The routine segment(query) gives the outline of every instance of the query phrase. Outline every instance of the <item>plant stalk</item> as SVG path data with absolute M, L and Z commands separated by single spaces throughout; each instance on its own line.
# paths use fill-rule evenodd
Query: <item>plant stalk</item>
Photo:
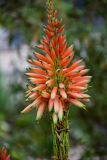
M 63 119 L 64 120 L 60 122 L 59 120 L 56 125 L 55 123 L 54 125 L 54 121 L 52 125 L 53 136 L 53 140 L 54 156 L 54 160 L 68 160 L 68 156 L 69 142 L 69 132 L 68 134 L 69 130 L 68 115 L 68 111 L 66 112 L 64 112 Z

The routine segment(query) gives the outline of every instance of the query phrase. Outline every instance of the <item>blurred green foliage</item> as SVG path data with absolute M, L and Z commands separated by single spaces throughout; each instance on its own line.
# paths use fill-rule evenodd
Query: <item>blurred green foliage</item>
M 19 100 L 14 96 L 21 93 L 24 94 L 24 87 L 22 92 L 22 90 L 20 90 L 21 83 L 20 86 L 18 83 L 16 84 L 17 88 L 14 88 L 12 83 L 12 87 L 10 84 L 10 88 L 5 87 L 2 80 L 6 77 L 2 76 L 1 75 L 0 82 L 1 80 L 0 86 L 0 90 L 2 91 L 0 95 L 0 111 L 1 109 L 0 116 L 0 147 L 5 146 L 9 148 L 11 157 L 15 160 L 19 160 L 21 159 L 26 160 L 26 157 L 47 157 L 51 156 L 52 150 L 52 140 L 51 129 L 50 120 L 49 122 L 50 117 L 46 114 L 40 122 L 36 122 L 36 113 L 34 114 L 32 113 L 28 115 L 21 115 L 20 112 L 24 106 L 25 105 L 24 101 L 24 97 L 23 94 Z
M 86 148 L 81 160 L 91 160 L 94 156 L 98 156 L 101 158 L 107 154 L 107 107 L 107 41 L 107 14 L 106 10 L 107 6 L 107 1 L 105 0 L 100 1 L 96 0 L 95 1 L 85 0 L 86 1 L 80 0 L 84 3 L 80 7 L 80 1 L 75 0 L 73 1 L 60 1 L 55 2 L 56 9 L 58 7 L 60 18 L 61 16 L 65 25 L 68 44 L 73 43 L 75 48 L 75 56 L 79 57 L 84 59 L 87 68 L 90 68 L 90 75 L 92 75 L 92 81 L 90 85 L 89 92 L 92 98 L 89 104 L 87 104 L 88 112 L 83 111 L 75 107 L 71 107 L 70 114 L 69 113 L 70 121 L 70 145 L 73 147 L 77 145 L 84 145 Z M 20 160 L 31 159 L 28 157 L 51 157 L 52 153 L 52 143 L 51 126 L 48 114 L 46 114 L 38 124 L 35 120 L 35 113 L 22 116 L 20 112 L 25 105 L 24 94 L 24 88 L 22 85 L 15 82 L 11 85 L 4 85 L 5 79 L 3 74 L 0 79 L 0 142 L 0 146 L 6 145 L 9 149 L 12 159 L 16 160 Z M 23 1 L 17 0 L 17 2 L 11 0 L 7 1 L 2 1 L 4 2 L 0 7 L 0 25 L 8 29 L 12 32 L 19 28 L 25 39 L 28 44 L 37 36 L 41 35 L 42 25 L 46 23 L 46 6 L 44 0 L 34 0 Z M 17 98 L 17 95 L 20 95 L 20 98 Z

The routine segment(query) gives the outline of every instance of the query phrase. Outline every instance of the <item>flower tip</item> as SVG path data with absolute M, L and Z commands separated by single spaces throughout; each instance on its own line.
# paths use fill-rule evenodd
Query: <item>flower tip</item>
M 59 107 L 60 103 L 59 105 L 59 98 L 57 96 L 54 101 L 54 109 L 55 113 L 58 113 Z
M 51 96 L 51 100 L 54 100 L 55 98 L 55 96 Z
M 79 63 L 83 62 L 83 59 L 79 59 L 81 60 L 78 60 L 78 64 Z
M 91 69 L 86 69 L 87 72 L 91 71 L 89 70 Z M 91 77 L 92 77 L 92 76 L 91 75 Z
M 49 105 L 49 112 L 53 111 L 52 110 L 52 109 Z
M 49 103 L 49 112 L 51 112 L 53 108 L 54 104 L 54 100 L 53 102 L 50 98 Z
M 86 106 L 85 105 L 81 105 L 81 107 L 79 108 L 81 108 L 88 112 Z
M 40 120 L 41 117 L 37 117 L 36 115 L 36 121 Z
M 60 90 L 60 95 L 61 95 L 63 99 L 67 99 L 67 95 L 64 89 L 60 89 L 59 92 Z
M 38 120 L 42 117 L 45 107 L 46 103 L 41 103 L 38 109 L 37 113 L 36 120 Z
M 63 116 L 59 116 L 59 121 L 61 122 L 63 118 Z
M 40 120 L 42 116 L 42 114 L 37 114 L 36 119 L 36 121 Z
M 56 107 L 54 107 L 54 110 L 57 115 L 58 112 L 58 108 Z
M 56 97 L 51 94 L 51 100 L 54 100 L 55 98 Z
M 23 114 L 25 113 L 23 109 L 20 113 Z
M 85 96 L 86 100 L 87 98 L 91 98 L 91 96 L 86 94 L 86 98 Z
M 51 79 L 47 81 L 46 82 L 45 84 L 49 87 L 51 87 L 53 85 L 54 81 L 54 80 Z
M 54 124 L 58 124 L 57 123 L 58 118 L 56 114 L 54 112 L 53 116 L 53 120 Z
M 66 96 L 65 94 L 64 99 L 67 99 L 67 95 Z
M 89 76 L 90 80 L 92 77 L 93 76 Z
M 33 90 L 32 88 L 32 92 L 35 92 L 36 91 L 35 87 Z
M 59 86 L 61 89 L 64 89 L 64 84 L 62 83 L 60 83 Z
M 28 98 L 24 101 L 27 102 L 29 101 L 29 98 Z
M 71 48 L 74 48 L 74 44 L 73 45 L 72 43 Z
M 29 105 L 21 111 L 21 114 L 27 113 L 32 111 L 33 108 L 32 105 Z
M 26 76 L 28 76 L 28 74 L 26 73 L 23 74 Z
M 54 87 L 51 93 L 51 100 L 54 100 L 56 96 L 57 91 L 57 87 Z

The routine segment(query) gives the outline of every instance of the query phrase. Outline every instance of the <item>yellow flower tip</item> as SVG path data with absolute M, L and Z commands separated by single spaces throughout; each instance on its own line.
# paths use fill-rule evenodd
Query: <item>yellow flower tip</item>
M 59 121 L 62 121 L 63 117 L 63 106 L 61 100 L 59 103 L 59 108 L 58 113 Z
M 33 90 L 32 88 L 32 92 L 35 92 L 36 91 L 35 87 Z
M 20 114 L 25 114 L 26 113 L 31 111 L 27 111 L 26 108 L 20 112 L 22 113 Z
M 30 99 L 30 98 L 28 98 L 24 100 L 26 101 L 24 102 L 28 102 Z
M 21 111 L 22 114 L 26 113 L 31 112 L 33 108 L 32 105 L 29 105 Z
M 53 116 L 53 120 L 54 124 L 57 124 L 58 118 L 56 114 L 54 112 Z
M 46 85 L 50 87 L 53 85 L 54 81 L 55 80 L 49 79 L 51 80 L 46 81 Z
M 49 102 L 49 112 L 53 111 L 52 110 L 54 105 L 54 101 L 50 99 Z
M 63 119 L 63 112 L 61 113 L 59 113 L 58 118 L 59 116 L 59 121 L 62 121 Z
M 86 99 L 92 97 L 90 95 L 86 94 L 82 94 L 84 99 L 85 97 Z
M 60 90 L 60 95 L 61 95 L 63 99 L 67 99 L 67 95 L 64 89 L 60 89 L 59 92 Z
M 36 115 L 36 121 L 40 120 L 42 116 L 41 117 L 37 117 Z
M 19 113 L 24 114 L 25 112 L 23 110 Z
M 39 121 L 40 119 L 40 118 L 36 116 L 36 121 Z
M 83 62 L 83 59 L 81 59 L 76 62 L 80 63 Z
M 74 48 L 74 44 L 72 44 L 71 47 L 72 50 Z
M 56 96 L 57 92 L 57 87 L 54 87 L 51 93 L 51 100 L 54 100 Z
M 61 122 L 63 120 L 63 116 L 59 116 L 59 121 Z
M 56 95 L 56 97 L 54 101 L 54 109 L 55 113 L 58 113 L 59 107 L 59 99 Z
M 83 105 L 79 108 L 81 108 L 88 112 L 88 111 L 85 105 Z
M 64 87 L 65 87 L 63 83 L 60 83 L 59 86 L 59 88 L 64 89 Z
M 44 103 L 41 103 L 38 109 L 36 119 L 37 120 L 41 119 L 42 116 L 45 108 L 46 103 L 42 102 Z
M 41 93 L 42 97 L 47 98 L 51 97 L 50 96 L 50 94 L 48 92 L 44 91 Z
M 26 76 L 28 76 L 28 74 L 26 73 L 23 74 Z
M 49 112 L 52 112 L 52 109 L 49 105 Z

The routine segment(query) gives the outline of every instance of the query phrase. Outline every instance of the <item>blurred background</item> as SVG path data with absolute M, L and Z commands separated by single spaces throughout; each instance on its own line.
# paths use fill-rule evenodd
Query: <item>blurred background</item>
M 53 154 L 52 147 L 52 142 L 51 125 L 49 121 L 49 115 L 46 113 L 40 122 L 36 122 L 36 113 L 27 114 L 23 116 L 19 113 L 24 107 L 26 102 L 25 101 L 24 93 L 26 89 L 26 78 L 24 74 L 28 65 L 27 58 L 32 55 L 32 47 L 41 39 L 43 32 L 43 25 L 47 23 L 46 10 L 46 0 L 16 0 L 18 1 L 10 0 L 0 0 L 0 148 L 6 146 L 11 156 L 11 160 L 34 160 L 51 159 Z M 75 55 L 84 59 L 87 68 L 91 68 L 89 74 L 93 76 L 89 89 L 89 93 L 91 96 L 91 101 L 87 104 L 88 112 L 86 112 L 75 107 L 71 107 L 69 116 L 70 128 L 70 148 L 69 155 L 71 160 L 107 160 L 107 1 L 105 0 L 55 0 L 55 5 L 59 12 L 60 17 L 62 17 L 65 26 L 68 44 L 73 43 L 75 48 Z

